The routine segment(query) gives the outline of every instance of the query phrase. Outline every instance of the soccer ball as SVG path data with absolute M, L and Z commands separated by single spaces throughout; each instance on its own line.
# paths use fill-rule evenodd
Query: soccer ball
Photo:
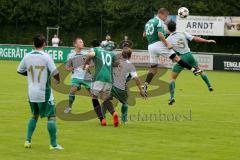
M 181 18 L 185 18 L 189 15 L 189 11 L 186 7 L 182 7 L 178 9 L 178 16 Z

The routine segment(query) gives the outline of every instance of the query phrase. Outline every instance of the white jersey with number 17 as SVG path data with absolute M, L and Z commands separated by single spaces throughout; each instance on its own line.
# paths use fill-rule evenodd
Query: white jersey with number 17
M 54 100 L 53 96 L 52 91 L 50 87 L 50 75 L 54 75 L 58 72 L 52 58 L 46 53 L 42 51 L 32 51 L 25 56 L 20 63 L 17 70 L 20 74 L 21 73 L 27 72 L 28 80 L 28 91 L 29 101 L 32 102 L 45 102 Z

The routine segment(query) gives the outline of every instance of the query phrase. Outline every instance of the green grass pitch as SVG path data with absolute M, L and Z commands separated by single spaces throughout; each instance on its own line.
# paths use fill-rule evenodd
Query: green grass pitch
M 240 156 L 240 134 L 239 130 L 240 124 L 240 87 L 239 83 L 240 77 L 240 73 L 220 72 L 207 71 L 207 73 L 215 89 L 214 93 L 209 93 L 204 83 L 200 77 L 195 77 L 188 71 L 184 71 L 180 76 L 176 83 L 176 102 L 173 108 L 167 105 L 168 93 L 161 96 L 150 98 L 146 101 L 142 99 L 138 98 L 136 106 L 129 108 L 129 114 L 152 114 L 160 111 L 163 113 L 169 114 L 190 116 L 191 109 L 191 119 L 186 118 L 178 121 L 175 120 L 147 121 L 143 118 L 141 121 L 133 120 L 126 125 L 121 125 L 117 129 L 112 126 L 103 127 L 99 126 L 97 119 L 84 122 L 67 122 L 58 119 L 58 142 L 66 149 L 59 152 L 49 150 L 49 139 L 46 124 L 46 119 L 39 119 L 33 138 L 31 149 L 25 149 L 23 145 L 25 138 L 27 123 L 30 116 L 30 110 L 27 99 L 27 81 L 25 77 L 21 76 L 16 73 L 16 68 L 19 62 L 0 61 L 0 70 L 1 76 L 0 91 L 0 106 L 1 110 L 0 115 L 1 122 L 0 127 L 0 159 L 5 160 L 65 160 L 69 159 L 76 160 L 104 160 L 108 159 L 119 160 L 181 160 L 238 160 Z M 73 112 L 83 112 L 92 109 L 90 99 L 86 97 L 76 97 L 75 107 Z M 61 94 L 54 92 L 56 102 L 66 99 L 68 95 Z M 169 76 L 169 72 L 160 79 L 167 81 Z M 111 123 L 110 115 L 107 122 Z

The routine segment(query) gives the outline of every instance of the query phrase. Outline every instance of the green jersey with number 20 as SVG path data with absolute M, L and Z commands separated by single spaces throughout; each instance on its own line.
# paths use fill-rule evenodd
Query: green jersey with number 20
M 148 42 L 149 45 L 154 43 L 158 41 L 160 41 L 160 40 L 158 36 L 158 32 L 162 32 L 164 36 L 165 34 L 166 36 L 166 32 L 164 28 L 164 22 L 156 16 L 156 17 L 153 18 L 148 21 L 145 25 L 144 32 L 145 30 Z
M 97 47 L 92 49 L 93 52 L 94 50 L 95 55 L 93 60 L 95 65 L 95 74 L 94 79 L 95 81 L 99 81 L 103 82 L 112 83 L 112 63 L 116 58 L 115 54 L 109 51 L 107 51 L 100 47 Z

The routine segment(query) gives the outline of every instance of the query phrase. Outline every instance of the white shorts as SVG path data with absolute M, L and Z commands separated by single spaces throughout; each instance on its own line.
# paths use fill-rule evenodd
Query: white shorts
M 156 42 L 152 44 L 151 43 L 148 47 L 149 56 L 150 60 L 150 64 L 152 65 L 159 64 L 159 59 L 160 55 L 161 55 L 168 58 L 173 54 L 176 53 L 172 50 L 169 50 L 165 45 L 163 42 L 159 41 L 157 42 Z
M 99 97 L 104 100 L 105 100 L 111 96 L 111 94 L 112 84 L 110 83 L 98 81 L 94 81 L 96 82 L 93 82 L 91 90 L 91 92 L 94 96 Z

